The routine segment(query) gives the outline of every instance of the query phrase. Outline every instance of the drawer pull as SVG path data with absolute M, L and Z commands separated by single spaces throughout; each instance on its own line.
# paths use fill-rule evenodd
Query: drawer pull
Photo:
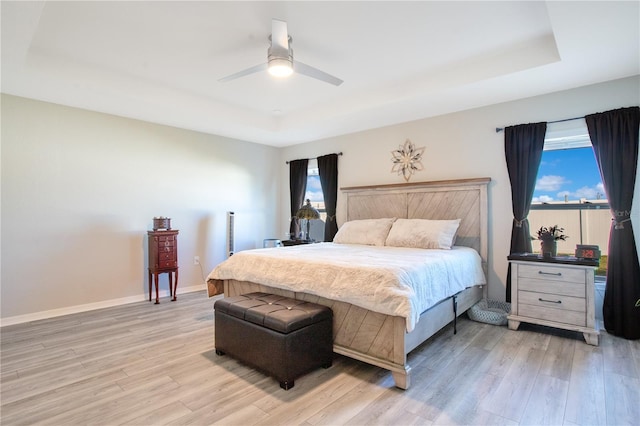
M 551 273 L 542 271 L 538 271 L 539 274 L 545 275 L 562 276 L 562 273 Z
M 561 304 L 562 302 L 558 300 L 559 301 L 548 300 L 540 298 L 538 300 L 542 302 L 547 302 L 552 303 Z

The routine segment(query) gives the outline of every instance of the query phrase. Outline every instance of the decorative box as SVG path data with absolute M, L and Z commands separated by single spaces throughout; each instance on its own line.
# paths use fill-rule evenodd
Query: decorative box
M 170 223 L 171 219 L 167 217 L 154 217 L 153 220 L 153 230 L 156 231 L 161 229 L 162 230 L 171 230 L 171 226 Z

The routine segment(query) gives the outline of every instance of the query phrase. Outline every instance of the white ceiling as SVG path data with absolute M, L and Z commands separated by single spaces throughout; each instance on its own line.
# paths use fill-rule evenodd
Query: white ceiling
M 275 146 L 289 145 L 640 74 L 640 1 L 588 1 L 352 2 L 191 2 L 181 1 L 147 2 L 13 2 L 1 1 L 2 46 L 1 89 L 5 93 Z M 296 59 L 345 80 L 339 88 L 298 74 L 279 80 L 263 72 L 222 84 L 217 79 L 266 61 L 272 17 L 287 21 Z

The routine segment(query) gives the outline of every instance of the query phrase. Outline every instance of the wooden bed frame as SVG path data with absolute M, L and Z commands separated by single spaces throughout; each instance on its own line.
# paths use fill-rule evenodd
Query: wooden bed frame
M 423 313 L 414 330 L 407 334 L 404 318 L 374 312 L 347 303 L 298 292 L 283 290 L 249 282 L 226 280 L 224 284 L 224 293 L 226 297 L 258 291 L 282 295 L 325 305 L 334 311 L 334 352 L 390 370 L 398 388 L 407 389 L 410 385 L 410 367 L 407 362 L 407 354 L 449 323 L 455 319 L 453 304 L 457 302 L 457 316 L 464 312 L 486 295 L 486 288 L 474 287 L 465 290 L 453 297 L 444 300 Z M 482 258 L 485 275 L 488 258 L 487 230 L 488 224 L 487 188 L 490 178 L 470 179 L 341 188 L 344 197 L 346 220 L 389 217 L 435 219 L 461 219 L 455 244 L 475 248 Z

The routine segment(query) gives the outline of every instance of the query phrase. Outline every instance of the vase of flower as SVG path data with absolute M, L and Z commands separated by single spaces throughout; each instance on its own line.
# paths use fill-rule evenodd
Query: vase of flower
M 553 239 L 544 239 L 546 240 L 541 240 L 541 252 L 543 256 L 543 257 L 547 258 L 552 257 L 556 257 L 557 255 L 557 241 Z
M 532 237 L 532 239 L 537 239 L 541 241 L 541 252 L 544 258 L 557 257 L 557 240 L 566 240 L 568 237 L 563 234 L 565 228 L 561 228 L 556 225 L 549 227 L 541 227 L 537 232 L 537 237 Z

